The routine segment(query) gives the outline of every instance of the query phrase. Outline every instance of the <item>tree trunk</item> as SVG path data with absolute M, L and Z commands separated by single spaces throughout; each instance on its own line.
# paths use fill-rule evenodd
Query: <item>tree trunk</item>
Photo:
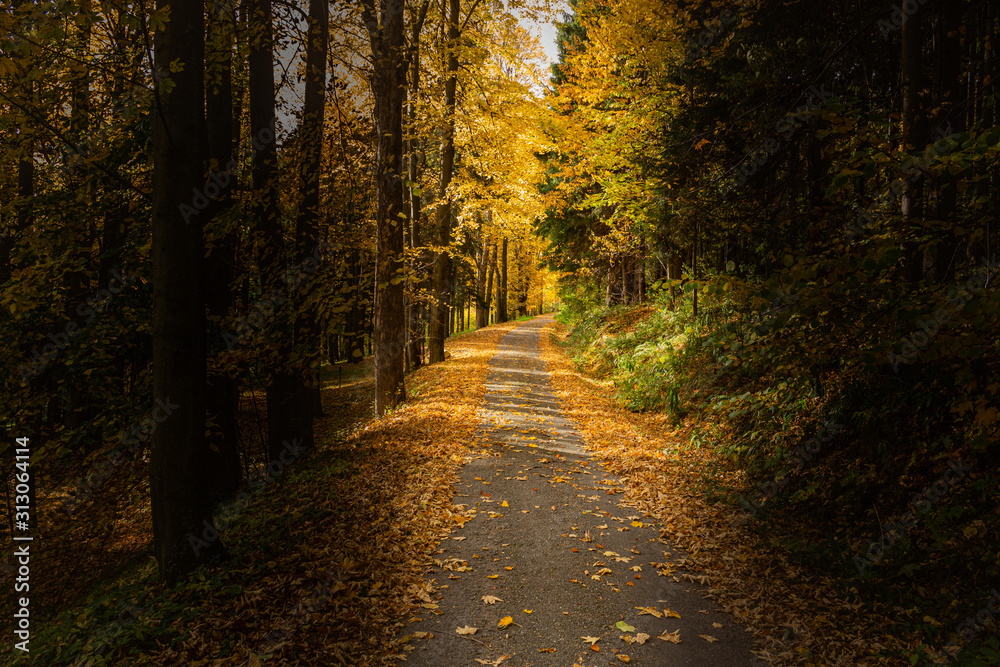
M 405 400 L 404 375 L 405 316 L 404 307 L 404 278 L 402 274 L 403 230 L 406 213 L 403 207 L 402 154 L 402 105 L 407 64 L 404 52 L 404 27 L 403 4 L 397 0 L 380 0 L 379 17 L 375 16 L 374 0 L 363 0 L 363 13 L 370 39 L 374 63 L 372 86 L 375 102 L 377 142 L 375 184 L 377 201 L 376 220 L 376 257 L 373 349 L 375 357 L 376 413 L 380 416 Z
M 477 257 L 476 296 L 475 295 L 476 307 L 476 319 L 475 328 L 478 330 L 488 325 L 488 314 L 485 290 L 486 276 L 488 269 L 488 246 L 485 238 L 482 233 L 482 220 L 480 217 L 480 231 L 481 245 Z
M 253 0 L 253 15 L 250 24 L 256 32 L 250 37 L 249 69 L 251 141 L 253 145 L 253 186 L 258 198 L 256 228 L 258 235 L 258 261 L 264 298 L 288 299 L 288 286 L 283 280 L 286 251 L 279 220 L 277 177 L 277 152 L 275 142 L 275 94 L 273 60 L 273 22 L 271 0 Z M 270 461 L 279 460 L 286 440 L 293 436 L 297 419 L 295 379 L 285 368 L 291 353 L 290 336 L 278 336 L 275 350 L 278 361 L 266 390 L 268 425 L 268 456 Z M 270 322 L 270 328 L 280 328 L 280 315 L 277 311 Z
M 204 5 L 199 0 L 170 0 L 171 21 L 154 35 L 155 68 L 158 73 L 167 73 L 175 60 L 184 63 L 183 70 L 168 74 L 174 85 L 170 91 L 160 87 L 154 114 L 153 225 L 152 251 L 154 298 L 153 329 L 153 423 L 150 482 L 154 544 L 161 579 L 170 585 L 210 557 L 226 555 L 213 524 L 205 464 L 205 321 L 203 273 L 204 249 L 202 221 L 185 221 L 179 207 L 190 204 L 192 192 L 204 188 L 202 146 L 195 138 L 204 136 Z M 157 0 L 157 10 L 164 11 L 168 0 Z
M 667 268 L 667 274 L 668 280 L 673 281 L 681 280 L 683 260 L 681 253 L 674 250 L 670 250 L 670 255 Z M 677 299 L 680 294 L 679 288 L 672 284 L 670 290 L 671 309 L 676 309 L 677 303 Z
M 420 18 L 411 25 L 408 103 L 407 112 L 410 136 L 407 149 L 407 175 L 411 184 L 408 189 L 409 193 L 410 221 L 410 249 L 415 249 L 421 246 L 421 214 L 422 198 L 420 194 L 419 184 L 422 160 L 420 146 L 416 131 L 417 115 L 416 104 L 420 88 L 420 36 L 428 4 L 424 3 Z M 407 359 L 411 369 L 416 371 L 422 364 L 422 344 L 424 333 L 424 324 L 421 313 L 422 309 L 421 298 L 412 298 L 407 307 L 407 321 L 409 328 L 407 348 Z M 410 275 L 416 282 L 414 292 L 422 293 L 426 291 L 429 282 L 423 273 L 417 275 L 416 266 L 425 264 L 426 259 L 414 257 L 410 264 Z
M 436 255 L 433 268 L 433 297 L 430 305 L 429 340 L 429 363 L 433 364 L 444 360 L 444 343 L 447 312 L 448 295 L 451 291 L 452 263 L 447 248 L 450 244 L 452 208 L 448 190 L 453 175 L 455 155 L 454 135 L 455 129 L 455 108 L 458 62 L 457 50 L 459 36 L 460 0 L 449 0 L 448 15 L 442 17 L 448 26 L 447 32 L 448 38 L 447 71 L 445 83 L 445 118 L 442 130 L 441 157 L 441 173 L 438 196 L 440 202 L 437 213 L 437 244 L 446 250 Z
M 966 87 L 962 77 L 962 46 L 961 42 L 962 6 L 956 3 L 942 3 L 939 7 L 940 16 L 939 31 L 939 42 L 941 46 L 939 93 L 939 103 L 945 111 L 944 117 L 952 132 L 964 131 L 966 118 L 964 108 Z M 945 173 L 937 207 L 937 217 L 944 225 L 942 237 L 935 251 L 934 274 L 938 283 L 951 283 L 954 279 L 957 257 L 958 242 L 954 230 L 954 222 L 958 201 L 958 176 Z
M 920 108 L 920 97 L 922 86 L 922 53 L 923 41 L 922 28 L 923 8 L 919 7 L 915 12 L 905 12 L 902 21 L 902 56 L 901 61 L 903 94 L 902 113 L 902 133 L 905 150 L 914 156 L 923 148 L 925 136 Z M 912 234 L 923 215 L 923 178 L 914 182 L 908 178 L 901 205 L 907 235 Z M 913 285 L 921 279 L 923 270 L 923 260 L 916 241 L 907 241 L 903 243 L 904 257 L 904 268 L 908 281 Z
M 355 249 L 351 251 L 349 264 L 351 273 L 348 279 L 353 281 L 353 291 L 351 305 L 345 326 L 345 353 L 349 363 L 356 364 L 364 359 L 364 291 L 360 250 Z
M 205 259 L 206 307 L 207 316 L 221 323 L 234 304 L 233 286 L 237 239 L 237 228 L 229 223 L 233 204 L 231 179 L 236 178 L 227 166 L 233 158 L 234 126 L 239 128 L 234 115 L 232 88 L 232 48 L 235 16 L 227 16 L 222 5 L 216 5 L 208 20 L 209 45 L 206 56 L 210 83 L 206 86 L 207 142 L 209 157 L 214 164 L 210 181 L 225 184 L 206 212 L 212 242 Z M 214 364 L 210 355 L 208 370 L 206 400 L 207 415 L 211 425 L 207 433 L 208 442 L 206 466 L 213 484 L 212 491 L 217 496 L 228 495 L 238 488 L 242 479 L 239 454 L 239 436 L 237 415 L 239 400 L 238 383 Z M 221 339 L 213 339 L 209 354 L 217 354 L 222 348 Z
M 489 268 L 487 285 L 485 295 L 485 305 L 486 325 L 490 324 L 489 320 L 491 309 L 493 293 L 494 276 L 496 272 L 497 252 L 497 243 L 492 243 L 492 255 L 488 263 Z
M 502 242 L 500 277 L 500 284 L 498 298 L 498 322 L 507 322 L 509 318 L 507 308 L 508 277 L 507 272 L 508 258 L 508 239 L 505 237 Z
M 309 5 L 305 87 L 302 118 L 299 130 L 300 152 L 300 177 L 302 196 L 296 221 L 295 264 L 312 274 L 318 268 L 316 256 L 319 239 L 318 228 L 320 213 L 320 181 L 322 170 L 322 154 L 327 72 L 326 66 L 329 37 L 328 19 L 329 11 L 327 0 L 310 0 Z M 318 370 L 320 362 L 320 327 L 313 312 L 301 312 L 301 305 L 307 300 L 309 287 L 306 278 L 307 286 L 298 288 L 293 311 L 293 343 L 299 363 L 295 370 L 298 414 L 294 433 L 306 449 L 314 446 L 312 422 L 313 416 L 321 416 L 320 383 Z

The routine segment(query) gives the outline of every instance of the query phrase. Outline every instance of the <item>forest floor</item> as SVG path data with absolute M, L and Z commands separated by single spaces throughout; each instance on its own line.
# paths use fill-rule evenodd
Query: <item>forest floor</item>
M 6 654 L 4 664 L 257 665 L 585 665 L 634 664 L 751 665 L 756 656 L 774 664 L 843 665 L 900 664 L 873 656 L 903 644 L 882 631 L 884 619 L 840 599 L 830 582 L 810 576 L 773 552 L 759 552 L 735 509 L 705 501 L 702 473 L 711 453 L 691 447 L 663 415 L 631 413 L 617 405 L 609 388 L 578 373 L 557 344 L 566 332 L 549 316 L 524 323 L 512 322 L 449 338 L 447 360 L 407 376 L 408 402 L 378 421 L 371 416 L 370 379 L 329 377 L 323 400 L 327 417 L 316 422 L 318 448 L 251 498 L 221 536 L 233 558 L 170 590 L 158 585 L 146 535 L 139 556 L 114 573 L 88 579 L 91 589 L 59 613 L 37 619 L 29 660 Z

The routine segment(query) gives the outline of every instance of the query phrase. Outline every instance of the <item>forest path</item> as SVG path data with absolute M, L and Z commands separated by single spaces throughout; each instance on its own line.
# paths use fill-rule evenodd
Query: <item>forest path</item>
M 761 665 L 751 655 L 749 634 L 666 565 L 679 556 L 660 537 L 660 528 L 636 510 L 617 503 L 617 480 L 587 453 L 582 438 L 564 416 L 540 353 L 540 341 L 554 322 L 548 316 L 519 325 L 502 339 L 491 361 L 478 436 L 485 446 L 480 456 L 462 468 L 453 501 L 473 517 L 442 543 L 432 575 L 443 590 L 437 609 L 428 609 L 424 618 L 406 627 L 405 634 L 432 633 L 417 641 L 406 663 L 431 667 L 452 667 L 476 665 L 590 667 L 626 664 L 723 666 Z M 679 631 L 680 643 L 659 639 L 658 635 Z M 635 629 L 626 633 L 614 625 L 621 620 Z M 457 628 L 478 628 L 474 634 L 457 634 Z M 583 637 L 598 638 L 596 652 Z M 483 596 L 500 598 L 488 605 Z M 513 622 L 498 627 L 508 615 Z M 680 615 L 664 615 L 665 608 Z

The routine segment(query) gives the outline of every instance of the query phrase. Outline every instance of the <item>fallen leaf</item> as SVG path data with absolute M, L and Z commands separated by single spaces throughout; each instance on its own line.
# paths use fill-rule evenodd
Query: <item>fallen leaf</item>
M 489 605 L 494 604 L 498 602 L 502 602 L 503 600 L 497 597 L 490 595 L 485 595 L 481 597 L 485 603 Z
M 488 575 L 487 578 L 490 579 L 495 579 L 499 578 L 499 575 Z
M 652 615 L 657 618 L 662 618 L 664 614 L 653 607 L 634 607 L 639 610 L 640 610 L 639 615 L 647 614 Z
M 533 610 L 525 609 L 524 608 L 524 613 L 529 614 L 533 613 Z
M 635 636 L 635 640 L 638 644 L 643 645 L 650 637 L 650 635 L 643 633 L 637 633 Z
M 625 663 L 629 663 L 630 661 L 630 657 L 624 654 L 617 654 L 618 659 L 623 662 Z
M 462 635 L 471 635 L 475 634 L 479 629 L 467 625 L 466 626 L 460 627 L 456 629 L 456 633 Z
M 501 505 L 503 507 L 509 507 L 508 501 L 504 500 Z
M 513 620 L 512 616 L 505 616 L 500 620 L 498 624 L 498 628 L 503 628 L 507 627 L 513 623 Z
M 677 644 L 681 643 L 679 629 L 670 634 L 666 630 L 656 638 Z
M 623 621 L 618 621 L 615 625 L 618 629 L 624 632 L 634 632 L 636 628 L 632 626 Z
M 673 617 L 680 619 L 681 615 L 677 612 L 670 610 L 666 608 L 663 608 L 663 612 L 664 616 L 668 618 Z
M 599 637 L 584 636 L 580 638 L 582 639 L 586 642 L 592 645 L 597 643 L 600 639 L 600 637 Z
M 697 635 L 701 638 L 710 643 L 712 643 L 718 641 L 715 637 L 710 636 L 706 635 Z
M 713 622 L 713 627 L 717 629 L 719 629 L 723 627 L 723 625 L 719 623 Z
M 479 663 L 483 665 L 488 665 L 494 667 L 498 666 L 505 660 L 511 656 L 505 655 L 493 660 L 489 660 L 477 658 L 475 660 Z

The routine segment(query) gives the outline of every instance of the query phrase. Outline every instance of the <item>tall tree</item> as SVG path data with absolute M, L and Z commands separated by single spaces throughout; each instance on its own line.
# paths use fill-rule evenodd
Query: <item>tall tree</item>
M 254 228 L 257 238 L 257 257 L 264 300 L 273 295 L 287 300 L 289 287 L 283 279 L 286 263 L 286 248 L 279 217 L 275 98 L 272 0 L 251 0 L 249 70 L 250 126 L 253 149 Z M 301 385 L 288 365 L 292 350 L 292 339 L 280 326 L 281 318 L 275 315 L 269 328 L 274 334 L 275 355 L 279 363 L 272 368 L 266 394 L 268 424 L 267 431 L 268 458 L 273 461 L 280 457 L 286 442 L 308 438 L 308 433 L 302 426 L 301 405 L 304 400 L 297 391 Z
M 403 3 L 399 0 L 380 0 L 377 9 L 374 0 L 362 0 L 362 16 L 368 32 L 374 64 L 371 86 L 375 100 L 375 113 L 377 144 L 374 175 L 377 201 L 376 216 L 376 250 L 374 324 L 374 347 L 376 386 L 376 413 L 380 416 L 405 400 L 404 372 L 405 368 L 404 350 L 405 340 L 404 281 L 402 273 L 403 231 L 407 218 L 403 203 L 403 181 L 401 174 L 403 145 L 402 128 L 402 110 L 407 64 L 405 45 Z
M 453 177 L 455 158 L 455 109 L 457 85 L 460 5 L 460 0 L 449 0 L 448 11 L 442 18 L 447 24 L 446 69 L 444 111 L 445 115 L 441 134 L 442 138 L 440 150 L 441 170 L 438 192 L 436 243 L 442 250 L 436 254 L 433 267 L 433 298 L 431 302 L 428 332 L 429 363 L 433 364 L 444 360 L 444 340 L 446 336 L 449 296 L 451 289 L 452 262 L 448 247 L 451 242 L 452 205 L 448 190 Z
M 206 309 L 208 317 L 221 321 L 227 316 L 234 304 L 234 283 L 238 232 L 232 216 L 233 201 L 231 180 L 237 177 L 228 167 L 234 153 L 234 136 L 238 136 L 238 122 L 234 115 L 232 72 L 232 56 L 236 16 L 221 3 L 210 6 L 207 24 L 206 73 L 206 115 L 207 145 L 211 171 L 210 182 L 225 183 L 206 211 L 209 222 L 205 235 L 212 240 L 205 259 Z M 208 430 L 208 462 L 214 491 L 221 496 L 237 490 L 241 480 L 238 419 L 239 389 L 237 381 L 211 354 L 221 350 L 221 337 L 214 336 L 216 350 L 209 349 L 209 365 L 206 397 L 208 418 L 212 425 Z
M 307 26 L 306 77 L 304 105 L 299 131 L 300 151 L 300 178 L 302 193 L 296 224 L 295 261 L 296 266 L 305 266 L 317 260 L 312 259 L 319 242 L 318 228 L 320 216 L 320 185 L 327 77 L 327 51 L 329 39 L 329 9 L 327 0 L 310 0 Z M 298 401 L 297 430 L 306 447 L 313 447 L 312 417 L 322 413 L 318 367 L 320 362 L 320 331 L 314 312 L 304 312 L 300 305 L 294 312 L 293 332 L 298 353 L 298 371 L 295 375 L 296 391 L 303 399 Z
M 498 314 L 497 321 L 502 322 L 508 321 L 507 303 L 507 293 L 508 277 L 507 272 L 508 264 L 507 260 L 508 254 L 508 240 L 506 236 L 502 239 L 502 247 L 500 263 L 500 274 L 499 281 L 497 310 Z
M 921 94 L 923 86 L 923 19 L 925 10 L 918 5 L 916 11 L 903 13 L 902 24 L 902 47 L 901 68 L 902 90 L 902 139 L 905 151 L 917 156 L 922 151 L 926 136 L 924 116 L 921 112 Z M 902 212 L 910 234 L 916 235 L 915 229 L 923 215 L 924 180 L 908 180 L 901 201 Z M 912 283 L 919 281 L 923 273 L 923 254 L 917 241 L 908 240 L 903 243 L 904 257 L 908 280 Z
M 421 245 L 421 216 L 422 198 L 419 183 L 421 167 L 423 163 L 423 154 L 417 132 L 417 105 L 421 82 L 420 51 L 420 37 L 429 7 L 429 0 L 425 0 L 421 6 L 417 17 L 411 22 L 409 50 L 409 85 L 407 93 L 407 118 L 409 133 L 406 156 L 410 213 L 410 248 L 412 252 Z M 407 343 L 407 356 L 410 368 L 414 370 L 422 365 L 422 345 L 424 324 L 421 318 L 421 300 L 413 297 L 407 305 L 406 321 L 409 328 Z M 413 292 L 423 292 L 427 282 L 417 275 L 416 266 L 423 260 L 415 256 L 411 259 L 410 272 L 411 279 L 418 281 L 412 288 Z
M 226 554 L 220 539 L 213 539 L 201 548 L 193 548 L 188 538 L 213 531 L 208 482 L 202 465 L 205 457 L 205 383 L 204 234 L 199 221 L 186 222 L 180 208 L 205 186 L 203 149 L 198 138 L 204 136 L 204 4 L 199 0 L 170 0 L 170 19 L 154 36 L 154 64 L 159 82 L 154 112 L 153 231 L 152 249 L 154 302 L 153 325 L 153 415 L 165 415 L 153 433 L 150 474 L 154 547 L 161 579 L 171 585 L 205 559 Z M 158 0 L 156 9 L 165 11 L 169 0 Z M 162 85 L 168 71 L 172 86 Z

